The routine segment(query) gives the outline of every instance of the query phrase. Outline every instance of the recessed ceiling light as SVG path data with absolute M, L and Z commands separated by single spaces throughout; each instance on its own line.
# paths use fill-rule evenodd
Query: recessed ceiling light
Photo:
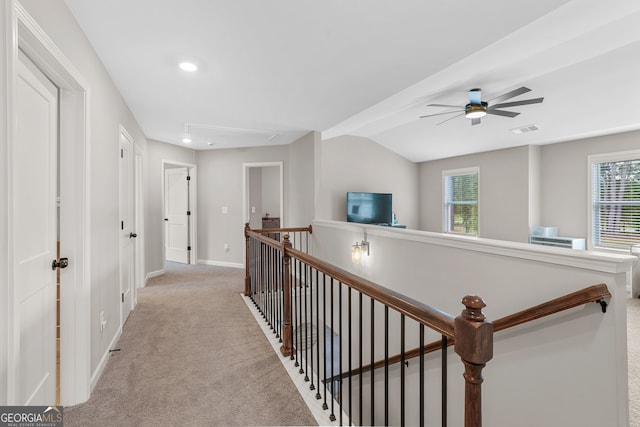
M 192 142 L 191 138 L 187 137 L 183 137 L 185 138 L 182 138 L 182 142 L 185 143 L 190 143 Z
M 197 70 L 199 68 L 194 63 L 188 62 L 181 62 L 179 65 L 180 68 L 185 71 L 189 72 L 193 72 Z

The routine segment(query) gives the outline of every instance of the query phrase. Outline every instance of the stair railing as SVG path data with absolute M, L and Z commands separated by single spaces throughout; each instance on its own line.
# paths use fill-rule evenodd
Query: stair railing
M 323 409 L 330 410 L 329 419 L 341 423 L 360 425 L 392 424 L 407 425 L 425 425 L 425 360 L 424 341 L 427 333 L 441 335 L 441 396 L 440 425 L 447 426 L 447 350 L 450 340 L 455 340 L 455 351 L 464 363 L 465 397 L 465 427 L 482 426 L 481 399 L 482 370 L 493 354 L 493 326 L 482 313 L 485 303 L 479 296 L 466 296 L 461 300 L 465 307 L 460 316 L 455 317 L 326 263 L 293 246 L 288 233 L 312 233 L 311 227 L 305 229 L 251 230 L 247 224 L 245 228 L 246 244 L 246 264 L 245 295 L 250 297 L 282 344 L 280 351 L 292 359 L 317 399 L 323 400 Z M 391 347 L 400 347 L 400 361 L 405 362 L 407 341 L 419 342 L 419 370 L 410 374 L 405 363 L 400 364 L 400 390 L 392 394 L 390 389 L 389 352 Z M 364 367 L 374 362 L 377 354 L 383 352 L 385 357 L 384 376 L 381 382 L 370 369 L 368 385 L 363 382 Z M 344 384 L 340 374 L 345 361 L 349 372 L 357 363 L 359 375 L 357 382 L 349 376 Z M 412 374 L 419 376 L 418 393 L 407 393 L 406 377 Z M 417 396 L 417 414 L 407 414 L 407 401 Z M 282 234 L 281 242 L 264 235 Z M 378 388 L 384 389 L 381 398 Z

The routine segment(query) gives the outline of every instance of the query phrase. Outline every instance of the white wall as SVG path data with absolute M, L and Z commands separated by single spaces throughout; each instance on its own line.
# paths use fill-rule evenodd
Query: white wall
M 288 187 L 287 162 L 289 155 L 288 146 L 273 146 L 269 147 L 199 151 L 197 155 L 198 182 L 198 257 L 200 262 L 227 265 L 242 266 L 244 262 L 243 207 L 243 163 L 284 162 L 284 198 L 288 198 Z M 228 214 L 222 214 L 222 207 L 228 207 Z M 229 244 L 229 250 L 225 252 L 223 244 Z
M 399 223 L 411 228 L 418 228 L 418 165 L 389 151 L 380 145 L 366 138 L 351 136 L 343 136 L 321 141 L 321 180 L 316 210 L 316 218 L 346 221 L 346 192 L 353 191 L 393 193 L 393 210 L 397 215 Z
M 285 203 L 288 214 L 285 225 L 293 227 L 306 226 L 310 225 L 315 216 L 315 181 L 316 177 L 315 154 L 315 145 L 320 143 L 320 136 L 319 132 L 311 132 L 293 143 L 289 145 L 289 196 Z
M 529 147 L 523 146 L 515 148 L 481 153 L 421 163 L 419 167 L 420 195 L 420 224 L 419 229 L 427 231 L 443 232 L 443 180 L 442 175 L 444 171 L 473 167 L 479 167 L 479 237 L 525 242 L 528 238 L 530 222 L 529 186 L 530 180 Z
M 484 371 L 483 398 L 484 424 L 495 426 L 627 426 L 626 284 L 629 279 L 633 258 L 508 242 L 470 238 L 410 230 L 399 230 L 329 221 L 314 221 L 312 235 L 314 255 L 332 264 L 455 316 L 462 312 L 461 298 L 468 294 L 482 296 L 487 304 L 484 312 L 491 321 L 594 284 L 606 283 L 612 295 L 606 315 L 595 302 L 495 335 L 494 358 Z M 461 363 L 451 349 L 449 359 L 449 425 L 462 425 L 464 386 Z M 365 231 L 371 246 L 371 254 L 362 265 L 354 265 L 349 261 L 352 242 L 363 238 Z M 429 400 L 427 413 L 432 417 L 438 413 L 439 398 Z M 439 396 L 435 390 L 427 395 Z
M 145 262 L 146 274 L 158 272 L 164 270 L 163 248 L 164 218 L 163 195 L 163 186 L 164 174 L 162 162 L 167 161 L 171 162 L 195 164 L 196 152 L 191 149 L 153 140 L 148 140 L 146 159 L 146 201 L 145 224 Z
M 120 320 L 120 297 L 118 267 L 119 256 L 118 229 L 119 218 L 118 205 L 118 181 L 119 125 L 123 126 L 132 136 L 136 145 L 146 151 L 146 139 L 110 77 L 62 0 L 41 1 L 35 0 L 23 0 L 23 5 L 90 86 L 90 122 L 86 124 L 90 130 L 90 161 L 88 165 L 90 188 L 92 196 L 89 215 L 91 240 L 90 279 L 91 318 L 90 369 L 93 374 L 104 359 L 113 340 L 119 334 Z M 106 329 L 100 333 L 98 313 L 104 311 L 107 322 Z M 6 53 L 0 58 L 1 64 L 0 69 L 5 69 L 7 58 Z M 2 199 L 0 210 L 7 211 L 6 199 Z M 0 329 L 6 330 L 5 317 L 0 322 Z M 3 7 L 9 7 L 11 2 L 3 2 Z M 6 282 L 2 281 L 3 288 Z
M 558 226 L 561 235 L 576 237 L 586 237 L 589 226 L 588 187 L 588 155 L 633 150 L 640 148 L 640 131 L 624 133 L 566 142 L 541 147 L 542 178 L 541 185 L 542 222 L 546 225 Z

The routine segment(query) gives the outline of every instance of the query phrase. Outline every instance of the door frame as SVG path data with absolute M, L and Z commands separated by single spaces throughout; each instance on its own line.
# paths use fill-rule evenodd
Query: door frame
M 250 221 L 250 184 L 249 173 L 251 168 L 278 167 L 279 171 L 280 211 L 280 223 L 282 228 L 285 228 L 284 194 L 284 184 L 283 161 L 278 161 L 276 162 L 243 163 L 243 225 Z
M 123 142 L 123 138 L 130 145 L 130 162 L 128 175 L 130 196 L 129 205 L 131 216 L 131 222 L 128 226 L 131 232 L 138 233 L 136 228 L 137 224 L 136 219 L 136 173 L 135 169 L 136 155 L 136 146 L 133 138 L 123 125 L 119 124 L 119 134 L 118 151 L 122 150 Z M 136 270 L 136 242 L 137 238 L 131 243 L 132 247 L 132 252 L 130 261 L 130 289 L 131 295 L 129 311 L 129 315 L 134 308 L 137 301 Z M 123 294 L 122 279 L 122 244 L 121 239 L 123 238 L 122 233 L 119 228 L 118 251 L 118 269 L 119 267 L 118 276 L 120 284 L 120 293 Z M 127 319 L 123 319 L 124 301 L 120 305 L 120 334 Z M 122 220 L 123 215 L 122 194 L 119 194 L 119 218 Z M 118 179 L 122 181 L 122 160 L 119 155 L 119 174 Z M 119 183 L 119 191 L 122 189 L 120 181 Z
M 189 201 L 191 213 L 189 223 L 189 228 L 191 249 L 189 259 L 189 264 L 197 264 L 197 196 L 197 167 L 195 164 L 176 161 L 163 159 L 161 160 L 162 190 L 162 214 L 164 219 L 165 213 L 165 171 L 169 165 L 187 168 L 190 177 L 189 194 Z M 162 254 L 163 266 L 166 261 L 166 227 L 163 220 L 162 231 Z
M 17 62 L 18 50 L 22 50 L 60 90 L 59 128 L 60 174 L 61 211 L 60 232 L 63 255 L 70 259 L 70 266 L 61 273 L 64 284 L 61 291 L 61 404 L 72 405 L 88 400 L 90 393 L 90 351 L 91 335 L 90 261 L 90 122 L 89 118 L 90 92 L 88 83 L 37 23 L 17 0 L 7 0 L 0 8 L 0 18 L 5 29 L 0 36 L 3 45 L 0 49 L 0 94 L 6 101 L 5 109 L 0 110 L 0 122 L 5 130 L 0 135 L 3 171 L 0 175 L 0 205 L 5 205 L 1 216 L 0 239 L 6 242 L 0 248 L 0 267 L 6 271 L 6 287 L 0 287 L 0 309 L 7 314 L 0 318 L 0 338 L 9 343 L 0 354 L 2 365 L 0 380 L 0 401 L 10 405 L 16 404 L 17 377 L 15 367 L 19 358 L 19 315 L 16 311 L 17 303 L 16 283 L 14 278 L 11 229 L 13 225 L 12 205 L 13 165 L 8 159 L 12 158 L 16 116 L 15 99 L 17 79 Z
M 144 186 L 146 173 L 144 160 L 145 154 L 144 150 L 136 143 L 134 145 L 135 158 L 134 163 L 134 219 L 135 229 L 138 237 L 135 241 L 135 273 L 134 280 L 136 289 L 144 287 L 145 283 L 145 231 L 145 218 L 144 214 L 145 198 Z M 137 292 L 136 290 L 134 305 L 137 305 Z

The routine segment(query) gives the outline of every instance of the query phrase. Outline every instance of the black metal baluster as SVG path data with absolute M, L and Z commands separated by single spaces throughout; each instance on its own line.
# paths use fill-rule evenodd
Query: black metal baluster
M 389 425 L 389 416 L 388 412 L 389 408 L 389 343 L 389 308 L 385 304 L 384 309 L 384 321 L 385 325 L 384 336 L 384 400 L 384 418 L 385 420 L 384 425 L 387 426 Z
M 296 351 L 292 351 L 290 359 L 295 361 L 294 366 L 297 367 L 299 366 L 297 355 L 297 352 L 299 347 L 297 343 L 297 335 L 295 332 L 296 328 L 297 314 L 297 288 L 296 284 L 297 276 L 296 272 L 297 260 L 292 258 L 291 277 L 292 275 L 290 282 L 293 289 L 291 293 L 293 299 L 292 304 L 292 326 L 291 330 L 292 340 L 292 344 L 295 350 Z
M 353 423 L 352 400 L 352 373 L 351 375 L 352 367 L 352 291 L 351 287 L 348 287 L 348 373 L 349 371 L 348 383 L 349 391 L 348 404 L 349 424 L 352 425 Z
M 362 314 L 363 306 L 363 295 L 360 291 L 359 296 L 359 419 L 358 421 L 360 425 L 363 425 L 363 312 Z
M 279 250 L 276 253 L 275 278 L 276 276 L 275 299 L 275 305 L 274 310 L 276 326 L 276 337 L 282 343 L 282 313 L 281 302 L 283 297 L 282 294 L 282 274 L 281 270 L 282 262 L 282 254 Z
M 339 355 L 338 356 L 338 388 L 339 410 L 340 408 L 339 417 L 339 425 L 342 426 L 343 425 L 342 408 L 342 376 L 340 375 L 342 372 L 341 365 L 342 367 L 342 348 L 343 350 L 342 339 L 343 335 L 342 328 L 342 283 L 338 281 L 338 289 L 339 307 L 338 314 L 339 318 L 338 351 Z M 335 376 L 335 372 L 333 375 Z
M 320 336 L 319 307 L 319 290 L 320 286 L 319 277 L 319 272 L 320 271 L 316 270 L 316 333 L 317 337 L 316 350 L 316 358 L 317 368 L 316 370 L 318 378 L 318 386 L 315 398 L 316 397 L 317 400 L 321 399 L 320 388 L 320 384 L 321 382 L 320 377 L 321 373 L 320 364 Z
M 419 386 L 420 412 L 420 427 L 424 427 L 425 419 L 425 410 L 424 406 L 425 392 L 425 375 L 424 368 L 425 370 L 424 361 L 425 352 L 424 347 L 424 325 L 420 322 L 419 329 L 419 335 L 420 357 L 419 361 L 420 365 L 419 368 L 420 372 L 419 374 L 420 382 Z
M 400 393 L 401 425 L 403 427 L 405 426 L 405 362 L 406 364 L 405 355 L 405 315 L 401 313 L 401 380 Z
M 331 356 L 330 354 L 331 360 L 331 412 L 329 417 L 332 422 L 336 420 L 334 412 L 335 391 L 334 386 L 335 382 L 334 377 L 335 373 L 334 360 L 335 359 L 334 344 L 335 339 L 334 338 L 334 279 L 335 278 L 331 277 L 330 284 L 330 312 L 331 320 L 330 318 L 331 340 L 330 348 Z
M 310 379 L 310 390 L 315 390 L 314 379 L 314 365 L 313 342 L 313 282 L 313 268 L 310 268 L 309 275 L 309 295 L 310 321 L 309 325 L 310 335 L 309 339 L 311 340 L 310 352 L 310 368 L 311 372 Z M 317 346 L 317 339 L 316 344 Z
M 307 356 L 307 347 L 309 343 L 307 340 L 307 264 L 302 262 L 302 267 L 300 270 L 301 278 L 302 282 L 300 284 L 300 326 L 297 327 L 300 329 L 300 345 L 304 344 L 304 349 L 300 348 L 300 373 L 305 374 L 304 379 L 305 381 L 309 381 L 309 376 L 305 372 L 305 365 L 310 362 Z M 304 360 L 302 356 L 304 350 Z M 304 340 L 303 337 L 303 331 L 304 333 Z
M 324 377 L 324 397 L 323 395 L 324 401 L 322 407 L 326 410 L 328 409 L 327 398 L 326 399 L 327 387 L 327 357 L 326 353 L 327 347 L 327 339 L 326 316 L 326 276 L 323 272 L 323 336 L 323 343 L 324 361 L 323 365 Z
M 371 298 L 371 308 L 370 317 L 371 329 L 370 333 L 371 337 L 371 349 L 370 362 L 372 366 L 371 373 L 371 386 L 370 395 L 371 417 L 371 426 L 375 425 L 375 369 L 372 368 L 375 362 L 375 325 L 374 306 L 375 302 L 373 298 Z
M 442 335 L 441 349 L 442 357 L 442 427 L 447 427 L 447 352 L 448 340 L 446 336 Z

